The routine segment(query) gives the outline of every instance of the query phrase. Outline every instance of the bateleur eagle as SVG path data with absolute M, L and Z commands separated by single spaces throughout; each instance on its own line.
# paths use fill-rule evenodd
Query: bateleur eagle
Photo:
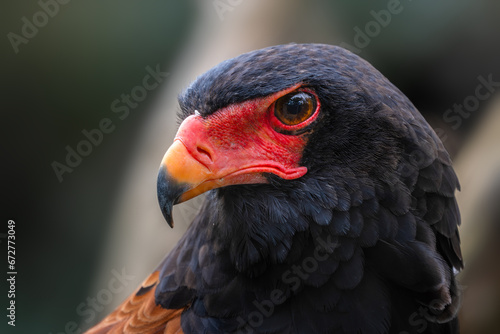
M 271 47 L 247 53 L 221 63 L 196 79 L 179 98 L 181 124 L 174 141 L 163 158 L 158 177 L 158 196 L 161 209 L 168 223 L 172 226 L 172 206 L 206 192 L 206 200 L 184 236 L 140 288 L 88 333 L 458 333 L 457 313 L 460 293 L 454 274 L 463 267 L 458 230 L 460 217 L 454 194 L 459 185 L 448 154 L 438 137 L 407 97 L 366 61 L 339 47 L 315 44 L 290 44 Z

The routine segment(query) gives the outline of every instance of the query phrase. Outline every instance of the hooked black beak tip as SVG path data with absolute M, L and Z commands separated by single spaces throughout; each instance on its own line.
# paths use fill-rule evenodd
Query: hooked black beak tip
M 160 207 L 162 213 L 169 226 L 173 228 L 174 224 L 173 219 L 173 205 L 177 204 L 179 197 L 186 191 L 188 187 L 184 184 L 177 181 L 169 175 L 167 170 L 162 166 L 159 171 L 157 181 L 157 194 Z

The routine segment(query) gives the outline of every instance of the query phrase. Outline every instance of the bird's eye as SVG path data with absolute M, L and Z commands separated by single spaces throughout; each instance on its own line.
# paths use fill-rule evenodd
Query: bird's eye
M 312 95 L 305 92 L 294 92 L 279 98 L 276 102 L 274 111 L 275 117 L 284 124 L 290 126 L 296 125 L 301 123 L 308 119 L 316 111 L 316 99 Z

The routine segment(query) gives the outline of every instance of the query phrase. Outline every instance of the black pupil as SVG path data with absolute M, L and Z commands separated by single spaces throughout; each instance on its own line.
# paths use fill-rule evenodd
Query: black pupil
M 284 105 L 284 111 L 285 115 L 292 118 L 298 116 L 302 113 L 307 112 L 308 108 L 308 103 L 307 98 L 309 97 L 305 94 L 303 93 L 292 96 Z

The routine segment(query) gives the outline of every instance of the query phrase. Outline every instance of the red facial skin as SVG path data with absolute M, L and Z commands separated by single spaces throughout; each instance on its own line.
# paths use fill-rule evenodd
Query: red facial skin
M 295 179 L 307 174 L 307 168 L 299 165 L 308 137 L 304 134 L 295 134 L 309 125 L 318 117 L 320 106 L 319 100 L 314 92 L 306 88 L 301 89 L 300 84 L 266 97 L 228 106 L 205 118 L 198 115 L 191 115 L 184 120 L 179 129 L 172 146 L 177 145 L 176 141 L 181 142 L 187 151 L 183 155 L 188 154 L 192 160 L 185 165 L 196 165 L 197 175 L 192 175 L 191 167 L 179 166 L 169 168 L 168 164 L 172 165 L 183 159 L 174 159 L 164 160 L 167 168 L 180 176 L 181 183 L 187 180 L 192 184 L 192 188 L 181 196 L 180 201 L 184 201 L 211 189 L 234 184 L 245 184 L 268 183 L 263 173 L 272 173 L 284 179 Z M 291 126 L 286 125 L 277 119 L 274 113 L 275 101 L 284 95 L 297 91 L 305 91 L 312 95 L 316 98 L 316 109 L 311 117 L 299 124 Z

